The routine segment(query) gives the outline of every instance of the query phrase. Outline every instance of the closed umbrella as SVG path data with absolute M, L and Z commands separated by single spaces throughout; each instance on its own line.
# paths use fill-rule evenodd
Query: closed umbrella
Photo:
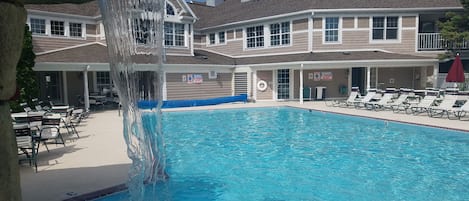
M 446 77 L 446 82 L 451 82 L 460 83 L 465 82 L 464 70 L 463 67 L 459 54 L 455 57 L 455 59 Z

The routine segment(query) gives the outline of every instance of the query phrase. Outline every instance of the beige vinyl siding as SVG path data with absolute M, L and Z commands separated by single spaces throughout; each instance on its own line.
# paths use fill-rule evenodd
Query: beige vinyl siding
M 235 39 L 234 38 L 234 30 L 229 30 L 226 32 L 227 36 L 226 39 L 229 40 Z
M 94 35 L 98 34 L 97 31 L 97 25 L 93 24 L 86 24 L 86 34 L 90 34 Z
M 273 92 L 273 71 L 269 70 L 271 71 L 257 71 L 257 80 L 254 87 L 256 91 L 257 95 L 257 100 L 272 100 Z M 257 84 L 260 80 L 264 80 L 267 84 L 268 85 L 266 90 L 265 91 L 261 91 L 257 89 Z
M 255 49 L 244 49 L 243 43 L 245 43 L 245 40 L 241 40 L 227 41 L 227 45 L 214 46 L 210 46 L 203 48 L 205 49 L 216 52 L 228 55 L 235 56 L 256 55 L 276 53 L 281 53 L 296 52 L 303 51 L 303 52 L 308 50 L 308 33 L 304 32 L 300 33 L 292 33 L 292 44 L 288 46 L 270 47 L 261 48 Z
M 217 79 L 208 79 L 208 73 L 166 73 L 167 99 L 170 100 L 178 100 L 201 99 L 213 98 L 232 95 L 232 73 L 217 73 Z M 201 74 L 203 77 L 203 83 L 197 84 L 189 84 L 186 82 L 182 82 L 182 76 L 189 74 Z
M 308 19 L 300 19 L 298 20 L 294 20 L 292 23 L 293 31 L 299 31 L 308 30 Z
M 403 16 L 402 19 L 402 27 L 416 27 L 416 17 L 414 16 Z
M 320 69 L 316 70 L 303 70 L 303 87 L 311 87 L 311 97 L 315 99 L 315 91 L 316 87 L 321 86 L 327 87 L 326 90 L 326 98 L 330 98 L 343 97 L 347 96 L 347 94 L 340 94 L 339 89 L 340 86 L 348 86 L 348 80 L 347 69 Z M 330 81 L 314 81 L 313 79 L 309 79 L 309 73 L 313 73 L 316 72 L 331 72 L 334 78 Z M 299 85 L 300 79 L 299 77 L 300 71 L 295 69 L 294 74 L 294 81 L 295 79 L 294 88 L 294 98 L 299 99 Z
M 237 29 L 236 32 L 236 38 L 238 39 L 243 38 L 243 29 Z
M 94 37 L 87 37 L 85 41 L 85 39 L 63 38 L 51 37 L 34 37 L 33 35 L 33 41 L 34 51 L 36 54 L 39 53 L 58 49 L 75 46 L 77 45 L 84 44 L 92 42 L 93 42 L 97 39 Z
M 371 27 L 369 25 L 369 17 L 358 17 L 358 28 L 367 28 Z
M 343 25 L 342 27 L 346 29 L 351 29 L 355 27 L 355 18 L 353 17 L 344 17 L 343 20 L 342 25 Z
M 393 52 L 412 54 L 415 54 L 415 30 L 401 30 L 401 42 L 393 42 L 389 41 L 381 43 L 377 41 L 370 43 L 370 39 L 369 37 L 370 31 L 366 30 L 361 30 L 357 31 L 342 31 L 342 44 L 328 44 L 326 45 L 322 44 L 322 32 L 315 32 L 313 36 L 313 50 L 316 51 L 350 49 L 381 49 Z
M 194 35 L 194 43 L 202 43 L 202 39 L 206 36 L 204 35 Z
M 322 29 L 322 18 L 313 18 L 313 29 Z
M 166 54 L 180 54 L 187 55 L 185 54 L 190 55 L 191 53 L 191 52 L 189 48 L 185 48 L 181 47 L 182 48 L 174 47 L 169 47 L 171 48 L 166 48 Z
M 381 88 L 392 87 L 399 88 L 403 87 L 404 88 L 421 89 L 420 83 L 420 80 L 418 80 L 414 79 L 414 75 L 419 72 L 420 68 L 406 67 L 404 68 L 378 68 L 378 83 L 382 83 L 378 86 Z M 394 79 L 394 83 L 390 83 L 390 79 Z

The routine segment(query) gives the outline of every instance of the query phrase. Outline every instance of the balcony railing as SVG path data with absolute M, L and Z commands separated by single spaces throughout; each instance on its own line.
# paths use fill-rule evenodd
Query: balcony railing
M 443 38 L 440 33 L 419 33 L 418 36 L 418 50 L 421 51 L 433 51 L 451 49 L 469 49 L 469 41 L 467 40 L 463 40 L 462 43 L 453 43 L 448 41 L 444 39 Z

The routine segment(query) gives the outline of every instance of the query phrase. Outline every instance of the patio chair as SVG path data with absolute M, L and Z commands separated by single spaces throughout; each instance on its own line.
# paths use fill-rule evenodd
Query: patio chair
M 369 91 L 363 98 L 359 99 L 357 99 L 351 102 L 355 107 L 356 108 L 360 108 L 365 107 L 365 104 L 370 104 L 373 99 L 377 96 L 377 93 L 374 91 Z
M 20 105 L 23 109 L 25 112 L 29 112 L 33 110 L 27 105 L 29 104 L 26 103 L 20 103 Z
M 437 98 L 437 96 L 432 94 L 433 95 L 427 95 L 415 105 L 411 104 L 409 107 L 409 110 L 405 110 L 407 111 L 405 112 L 410 111 L 411 114 L 417 115 L 421 113 L 428 112 L 428 110 L 434 103 Z
M 48 152 L 49 152 L 49 150 L 47 144 L 63 144 L 65 147 L 65 142 L 62 135 L 60 131 L 61 125 L 61 118 L 60 114 L 55 114 L 52 113 L 45 115 L 42 120 L 42 125 L 40 133 L 40 140 L 45 146 Z M 54 139 L 54 142 L 49 142 Z
M 329 100 L 325 101 L 326 105 L 329 106 L 343 106 L 347 107 L 349 106 L 353 106 L 353 102 L 358 98 L 360 97 L 360 95 L 358 91 L 352 91 L 347 99 L 339 99 Z
M 37 171 L 37 154 L 38 152 L 39 144 L 36 145 L 37 141 L 36 138 L 31 131 L 28 124 L 27 123 L 23 123 L 21 124 L 14 124 L 13 126 L 14 132 L 16 136 L 16 140 L 18 149 L 18 155 L 25 155 L 25 159 L 20 159 L 19 158 L 20 162 L 24 160 L 28 161 L 30 166 L 34 166 L 35 170 L 36 173 Z
M 369 109 L 372 109 L 377 111 L 379 109 L 385 109 L 386 105 L 390 102 L 392 102 L 392 98 L 394 97 L 394 93 L 385 93 L 378 101 L 372 102 L 374 101 L 370 101 L 366 103 L 365 102 L 365 107 Z
M 449 115 L 448 112 L 448 111 L 452 110 L 457 100 L 457 95 L 445 95 L 442 101 L 439 105 L 434 106 L 430 106 L 428 110 L 428 116 L 433 117 L 437 116 L 441 117 L 445 114 Z
M 448 117 L 449 118 L 450 118 L 450 114 L 452 114 L 458 118 L 460 120 L 464 117 L 465 117 L 468 112 L 469 114 L 469 99 L 465 101 L 465 103 L 460 107 L 450 109 L 452 110 L 447 111 Z
M 393 110 L 393 112 L 405 111 L 407 107 L 411 104 L 407 103 L 407 99 L 409 95 L 410 94 L 404 93 L 406 94 L 400 94 L 397 99 L 384 105 L 384 108 Z

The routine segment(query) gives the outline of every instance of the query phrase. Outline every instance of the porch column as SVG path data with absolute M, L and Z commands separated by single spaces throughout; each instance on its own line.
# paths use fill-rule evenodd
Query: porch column
M 437 88 L 438 80 L 439 68 L 439 64 L 437 61 L 435 64 L 434 62 L 433 69 L 433 86 L 431 87 L 436 88 Z
M 301 64 L 300 73 L 299 78 L 300 76 L 300 94 L 299 92 L 300 96 L 300 104 L 303 104 L 303 96 L 304 98 L 303 89 L 304 80 L 303 75 L 303 64 Z
M 63 100 L 65 105 L 69 105 L 68 94 L 68 84 L 67 75 L 67 71 L 62 71 L 62 77 L 63 85 L 62 83 L 63 89 Z
M 87 65 L 84 70 L 83 72 L 84 88 L 84 97 L 85 111 L 88 112 L 89 112 L 90 105 L 89 100 L 89 96 L 88 79 L 88 71 L 90 67 L 91 66 Z
M 371 67 L 367 67 L 366 76 L 367 76 L 366 79 L 366 90 L 368 93 L 368 89 L 369 91 L 371 84 L 370 86 L 371 82 L 370 84 L 371 79 L 370 81 L 371 77 Z
M 253 97 L 254 101 L 257 101 L 257 70 L 255 70 L 254 72 L 253 70 L 252 77 L 252 81 Z
M 348 93 L 350 94 L 351 91 L 353 86 L 352 85 L 352 68 L 350 68 L 352 67 L 348 68 Z

